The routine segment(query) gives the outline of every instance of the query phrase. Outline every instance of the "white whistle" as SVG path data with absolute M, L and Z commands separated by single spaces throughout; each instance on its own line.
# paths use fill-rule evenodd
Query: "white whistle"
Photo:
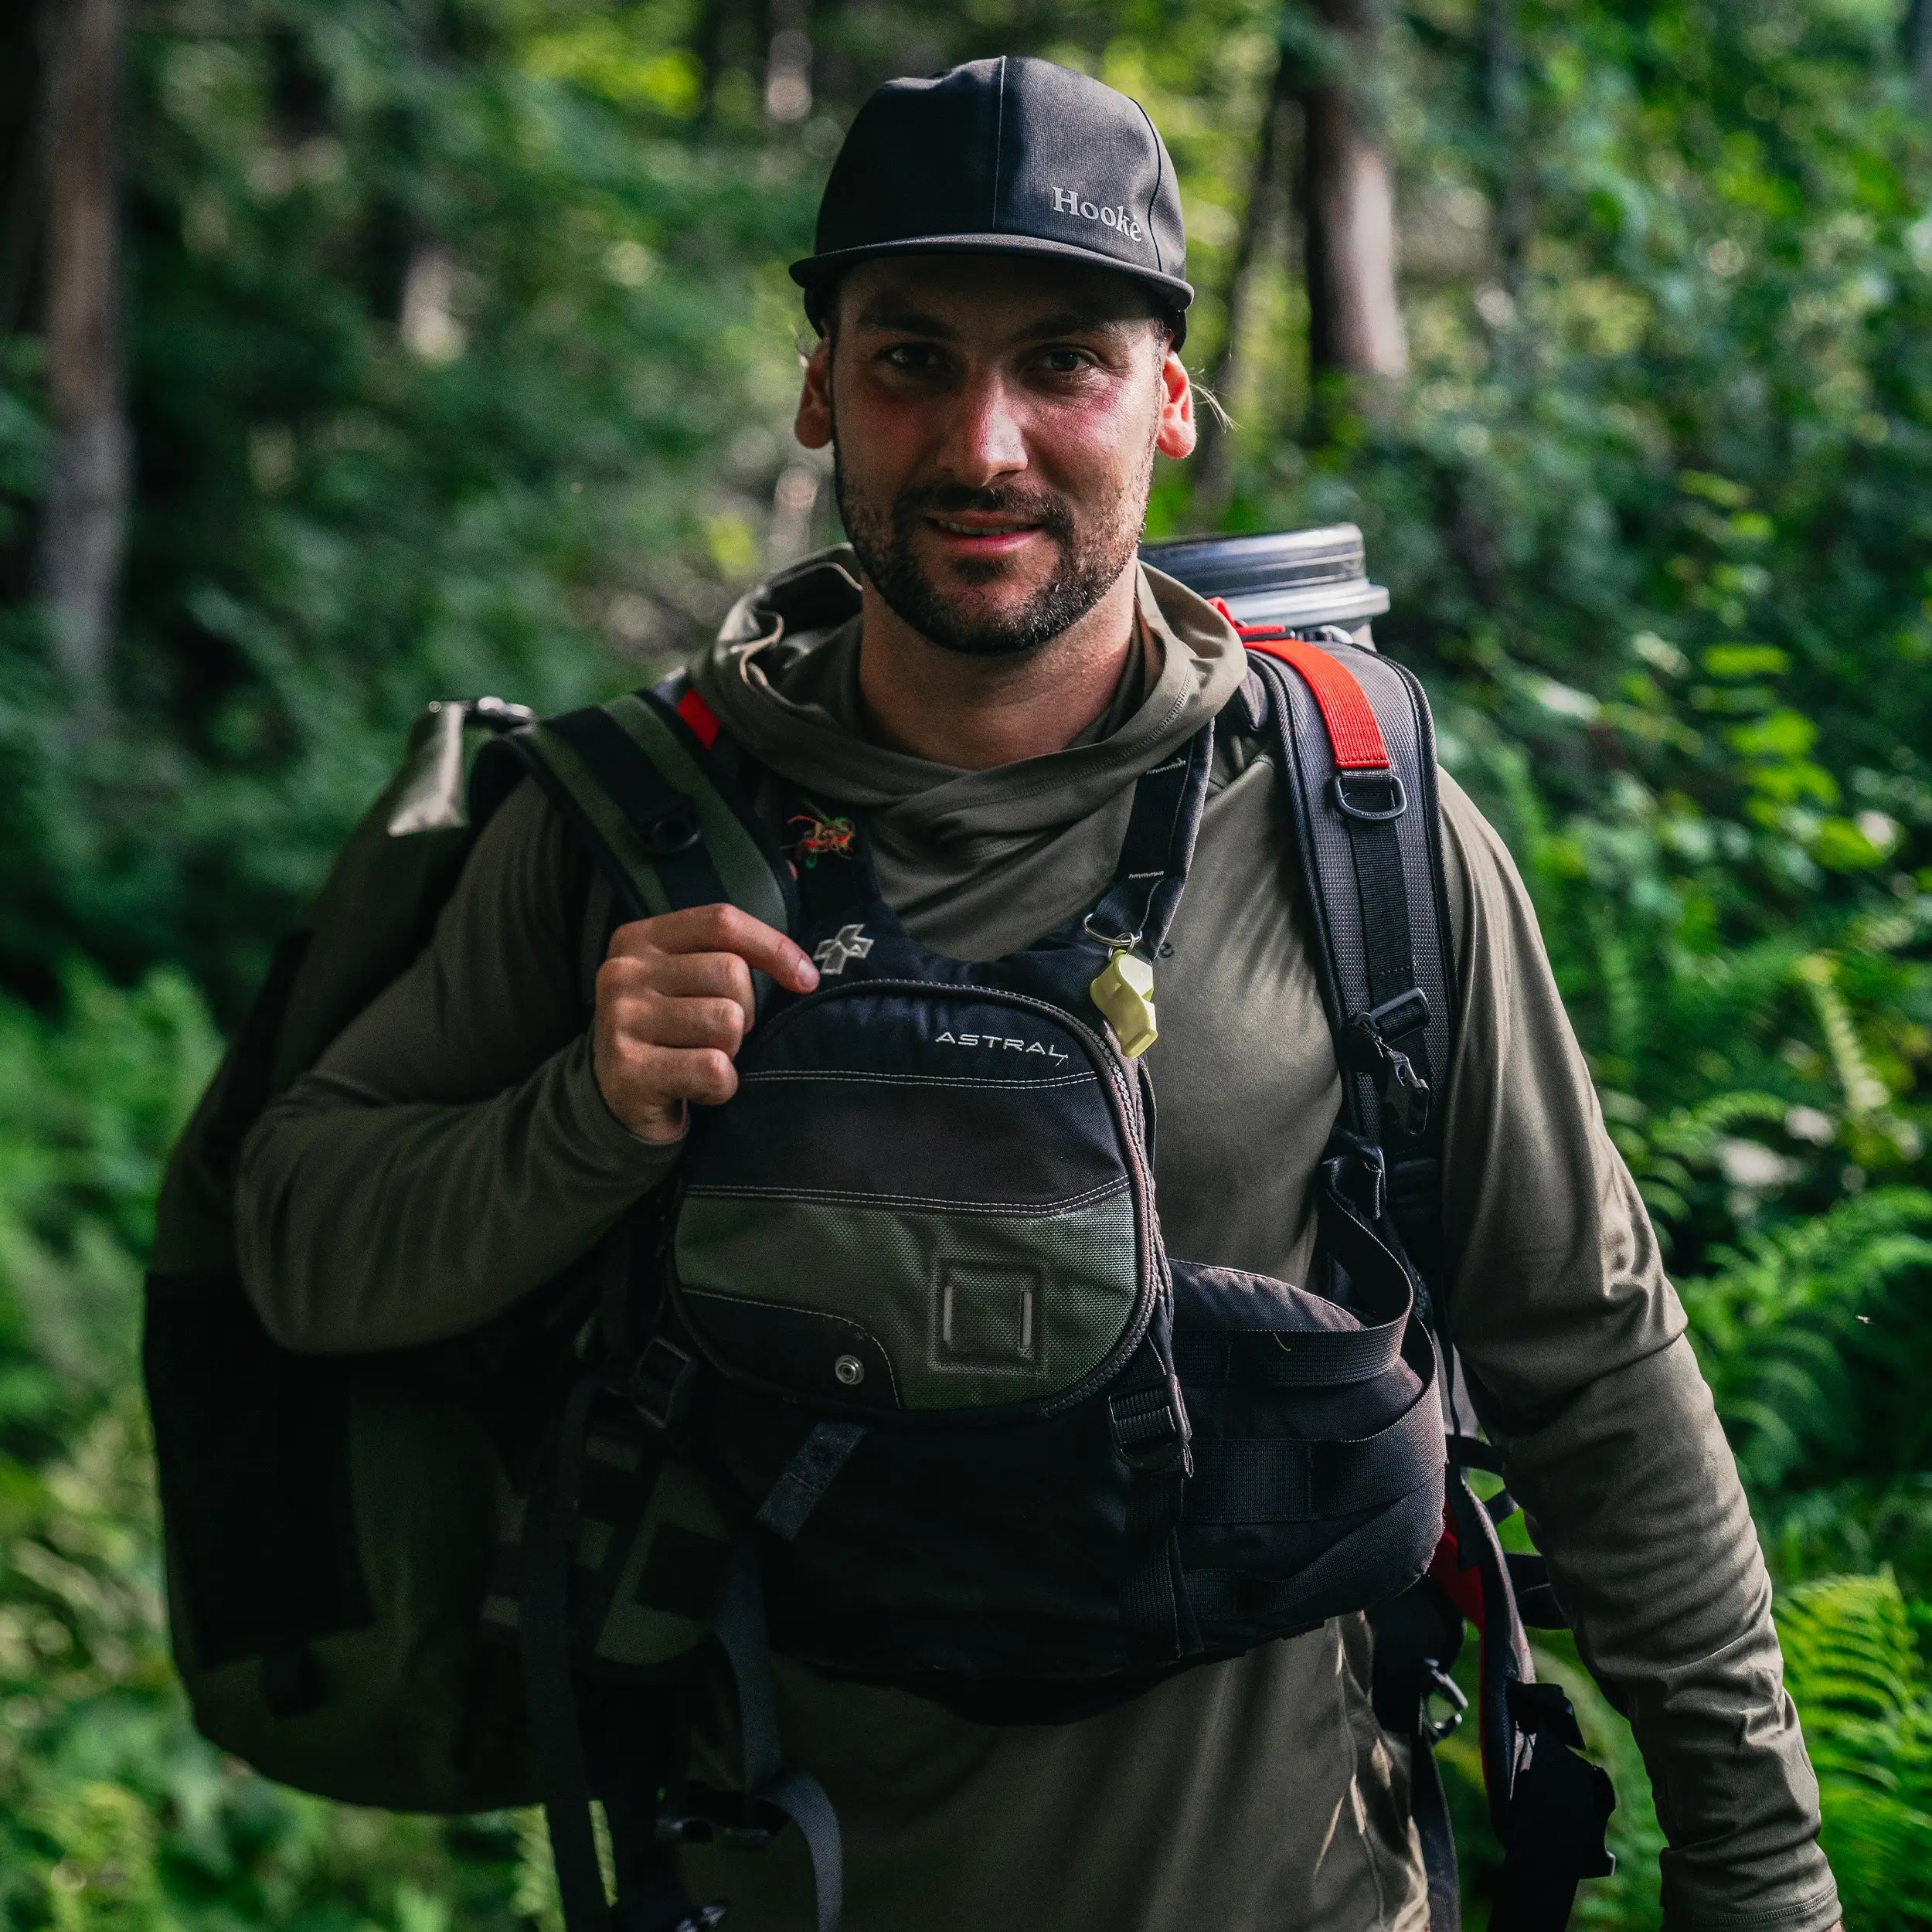
M 1136 1059 L 1155 1043 L 1158 1032 L 1153 998 L 1154 976 L 1151 964 L 1127 949 L 1114 950 L 1106 968 L 1090 983 L 1090 995 L 1114 1030 L 1124 1056 Z

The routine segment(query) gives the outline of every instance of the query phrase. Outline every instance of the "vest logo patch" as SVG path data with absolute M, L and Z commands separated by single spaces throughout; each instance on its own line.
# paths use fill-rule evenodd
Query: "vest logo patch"
M 855 923 L 845 925 L 835 935 L 821 942 L 814 951 L 813 958 L 825 975 L 830 976 L 840 975 L 850 961 L 864 959 L 873 947 L 873 939 L 866 935 L 862 924 Z
M 935 1044 L 949 1044 L 963 1047 L 1009 1050 L 1048 1057 L 1056 1064 L 1069 1058 L 1065 1050 L 1036 1041 L 1031 1043 L 1016 1038 L 969 1032 L 956 1035 L 949 1030 L 937 1036 Z
M 1080 219 L 1114 229 L 1131 240 L 1140 241 L 1146 233 L 1140 221 L 1131 216 L 1124 206 L 1098 205 L 1070 189 L 1057 185 L 1049 188 L 1055 213 L 1073 213 Z

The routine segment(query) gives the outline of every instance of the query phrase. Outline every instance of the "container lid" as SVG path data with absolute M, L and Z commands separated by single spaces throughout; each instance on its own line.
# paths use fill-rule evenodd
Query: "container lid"
M 1141 559 L 1206 597 L 1221 597 L 1239 621 L 1279 623 L 1288 628 L 1354 622 L 1384 614 L 1390 607 L 1387 590 L 1368 581 L 1362 532 L 1352 523 L 1287 532 L 1168 541 L 1142 546 Z

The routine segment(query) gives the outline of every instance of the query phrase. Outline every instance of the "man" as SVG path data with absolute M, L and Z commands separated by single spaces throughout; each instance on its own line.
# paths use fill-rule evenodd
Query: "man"
M 1244 673 L 1241 646 L 1213 609 L 1134 561 L 1155 454 L 1185 457 L 1196 428 L 1179 346 L 1189 290 L 1171 162 L 1141 110 L 1099 83 L 1038 62 L 1002 60 L 883 89 L 859 118 L 826 190 L 816 256 L 794 269 L 821 337 L 806 367 L 797 433 L 832 451 L 851 548 L 752 595 L 692 672 L 729 737 L 763 767 L 865 819 L 886 898 L 918 940 L 961 958 L 997 957 L 1090 903 L 1113 866 L 1132 784 L 1228 705 Z M 1666 1829 L 1665 1899 L 1673 1926 L 1824 1932 L 1838 1912 L 1750 1519 L 1634 1187 L 1609 1142 L 1515 869 L 1492 831 L 1446 777 L 1442 807 L 1461 1013 L 1446 1087 L 1447 1319 L 1595 1675 L 1637 1728 Z M 464 1331 L 541 1288 L 675 1172 L 691 1110 L 730 1098 L 758 970 L 806 991 L 818 972 L 789 938 L 726 907 L 591 929 L 590 868 L 552 806 L 526 786 L 492 821 L 428 950 L 263 1119 L 243 1152 L 243 1266 L 267 1320 L 285 1341 L 320 1350 L 394 1346 Z M 1369 1703 L 1370 1630 L 1361 1615 L 1179 1677 L 1113 1713 L 1062 1726 L 982 1728 L 903 1692 L 825 1680 L 780 1660 L 781 1719 L 790 1756 L 826 1786 L 845 1824 L 851 1932 L 1418 1927 L 1427 1920 L 1403 1745 L 1379 1730 Z M 1226 733 L 1160 988 L 1158 1199 L 1173 1249 L 1205 1261 L 1305 1280 L 1313 1243 L 1312 1177 L 1340 1099 L 1270 757 Z M 755 1856 L 712 1848 L 685 1855 L 693 1896 L 728 1895 L 743 1932 L 810 1923 L 802 1848 L 791 1832 Z M 726 1784 L 721 1725 L 699 1734 L 700 1772 Z

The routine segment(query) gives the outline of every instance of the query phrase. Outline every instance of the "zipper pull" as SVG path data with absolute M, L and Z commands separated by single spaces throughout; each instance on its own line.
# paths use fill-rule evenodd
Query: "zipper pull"
M 1090 995 L 1115 1033 L 1121 1052 L 1128 1060 L 1137 1059 L 1155 1043 L 1158 1032 L 1153 998 L 1154 977 L 1152 964 L 1128 948 L 1114 949 L 1106 967 L 1090 984 Z

